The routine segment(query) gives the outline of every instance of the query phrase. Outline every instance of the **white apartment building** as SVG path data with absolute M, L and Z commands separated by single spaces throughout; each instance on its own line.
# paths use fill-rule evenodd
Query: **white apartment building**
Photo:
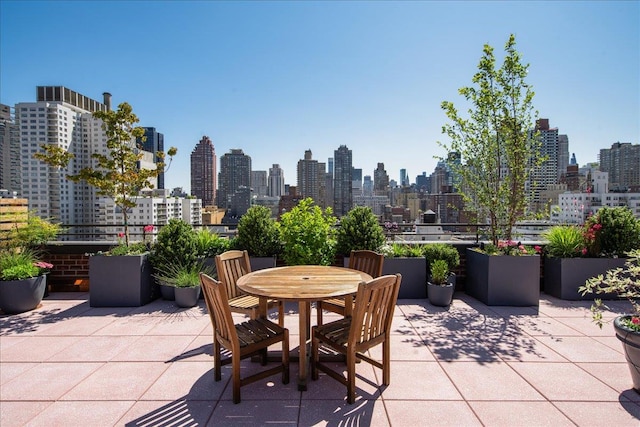
M 583 224 L 588 216 L 595 213 L 603 207 L 613 207 L 626 206 L 631 210 L 636 218 L 640 218 L 640 193 L 613 193 L 609 192 L 608 179 L 608 173 L 591 169 L 591 173 L 593 190 L 590 192 L 567 192 L 563 193 L 558 196 L 558 205 L 552 206 L 551 211 L 551 220 L 555 222 L 573 224 Z

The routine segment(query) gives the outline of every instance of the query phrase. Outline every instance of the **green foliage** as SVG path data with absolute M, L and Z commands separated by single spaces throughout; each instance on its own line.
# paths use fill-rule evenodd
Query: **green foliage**
M 167 265 L 184 266 L 192 266 L 197 263 L 197 259 L 198 255 L 196 243 L 196 233 L 190 224 L 178 219 L 172 218 L 167 225 L 163 226 L 158 233 L 156 242 L 150 256 L 150 260 L 153 266 L 157 271 Z
M 585 285 L 579 288 L 579 292 L 584 296 L 587 294 L 617 294 L 617 296 L 628 300 L 631 305 L 632 309 L 631 313 L 632 317 L 627 326 L 640 332 L 640 305 L 638 302 L 640 299 L 640 250 L 636 249 L 627 253 L 628 257 L 624 268 L 618 268 L 607 271 L 604 275 L 599 275 L 586 281 Z M 599 299 L 595 299 L 591 308 L 593 320 L 602 329 L 603 321 L 602 311 L 609 308 Z
M 446 262 L 448 270 L 452 271 L 460 265 L 460 256 L 458 250 L 453 245 L 442 243 L 434 243 L 432 244 L 424 244 L 422 247 L 422 252 L 426 259 L 427 265 L 431 266 L 436 261 L 441 260 Z
M 377 217 L 373 213 L 369 207 L 359 206 L 349 211 L 345 216 L 341 218 L 340 225 L 337 231 L 337 239 L 336 248 L 337 254 L 348 256 L 352 250 L 364 250 L 379 251 L 386 241 L 384 233 L 380 225 Z
M 523 245 L 522 243 L 511 240 L 504 241 L 500 240 L 497 245 L 491 244 L 482 245 L 480 248 L 473 248 L 478 251 L 490 255 L 524 256 L 529 255 L 534 255 L 541 252 L 541 247 L 537 246 Z
M 102 254 L 108 256 L 118 256 L 137 255 L 142 254 L 148 251 L 149 249 L 145 243 L 141 242 L 135 242 L 137 243 L 132 243 L 127 246 L 126 244 L 122 243 L 110 249 L 109 252 Z
M 280 240 L 279 224 L 271 216 L 271 210 L 264 206 L 253 206 L 241 217 L 238 223 L 238 233 L 233 243 L 234 247 L 240 250 L 247 250 L 250 256 L 262 257 L 275 256 L 279 255 L 283 249 Z
M 446 284 L 449 276 L 450 270 L 447 261 L 442 259 L 438 259 L 429 264 L 430 268 L 430 282 L 434 284 L 441 285 Z
M 7 241 L 3 242 L 3 246 L 14 248 L 34 248 L 42 245 L 56 238 L 61 231 L 60 224 L 53 223 L 48 220 L 39 217 L 34 213 L 30 211 L 26 224 L 22 224 L 13 228 L 9 231 Z
M 1 279 L 5 281 L 16 280 L 20 280 L 39 276 L 42 271 L 36 264 L 38 261 L 37 252 L 27 249 L 21 251 L 15 250 L 5 250 L 0 253 L 0 271 Z
M 587 242 L 587 252 L 589 256 L 596 257 L 602 256 L 606 257 L 623 256 L 631 250 L 640 248 L 640 220 L 635 218 L 632 211 L 626 207 L 619 207 L 611 208 L 605 207 L 598 210 L 596 214 L 588 218 L 585 224 L 585 235 Z
M 161 267 L 154 276 L 161 283 L 169 286 L 180 287 L 196 287 L 200 285 L 199 273 L 203 272 L 208 275 L 212 275 L 213 268 L 206 266 L 201 262 L 196 262 L 189 265 L 180 265 L 171 263 L 163 265 Z
M 334 227 L 336 220 L 332 213 L 331 207 L 323 210 L 314 204 L 312 198 L 304 198 L 292 210 L 283 214 L 280 221 L 280 236 L 284 246 L 282 256 L 287 265 L 329 265 L 333 263 L 335 258 L 335 232 Z
M 100 119 L 107 138 L 107 153 L 92 153 L 94 166 L 85 167 L 75 174 L 67 174 L 66 178 L 71 181 L 76 182 L 84 181 L 96 189 L 96 195 L 111 198 L 117 207 L 121 208 L 124 222 L 125 236 L 125 245 L 129 247 L 128 210 L 137 205 L 136 198 L 142 188 L 153 188 L 151 180 L 159 175 L 165 168 L 165 152 L 156 152 L 156 169 L 146 169 L 138 167 L 143 155 L 140 147 L 135 144 L 136 138 L 144 139 L 144 129 L 135 125 L 139 120 L 127 102 L 119 104 L 117 111 L 97 111 L 92 114 L 96 119 Z M 74 155 L 68 152 L 60 145 L 49 144 L 40 146 L 44 151 L 33 156 L 55 168 L 67 168 Z M 168 150 L 168 154 L 171 158 L 177 153 L 177 149 L 173 147 Z
M 442 132 L 450 138 L 450 144 L 439 144 L 449 152 L 459 154 L 462 162 L 458 161 L 458 156 L 448 156 L 445 160 L 459 180 L 455 184 L 465 201 L 465 208 L 476 214 L 479 219 L 488 219 L 490 238 L 493 244 L 497 245 L 499 239 L 511 240 L 514 224 L 523 216 L 527 202 L 525 186 L 531 170 L 540 164 L 538 137 L 530 138 L 529 133 L 534 127 L 532 99 L 534 94 L 530 85 L 525 82 L 528 66 L 521 63 L 521 55 L 516 50 L 515 36 L 511 35 L 505 46 L 505 58 L 501 67 L 496 70 L 496 60 L 491 46 L 485 44 L 478 68 L 472 80 L 473 86 L 460 88 L 459 92 L 470 105 L 467 119 L 460 115 L 452 102 L 444 101 L 441 106 L 452 123 L 443 126 Z
M 545 253 L 548 257 L 565 258 L 579 257 L 583 255 L 582 251 L 585 246 L 585 240 L 582 228 L 575 226 L 553 226 L 541 235 L 548 242 L 545 247 Z
M 229 249 L 231 245 L 231 241 L 227 238 L 214 233 L 207 229 L 199 229 L 195 235 L 195 240 L 196 250 L 198 257 L 213 258 L 217 255 L 221 254 Z
M 393 243 L 390 245 L 386 245 L 381 248 L 380 251 L 382 253 L 387 257 L 391 258 L 408 257 L 423 257 L 423 249 L 418 245 L 413 245 L 401 243 Z

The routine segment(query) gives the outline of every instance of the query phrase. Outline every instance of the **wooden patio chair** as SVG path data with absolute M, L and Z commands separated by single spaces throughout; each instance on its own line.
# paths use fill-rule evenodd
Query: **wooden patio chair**
M 225 285 L 231 311 L 249 315 L 251 319 L 257 319 L 259 315 L 259 298 L 255 296 L 247 295 L 237 288 L 236 283 L 239 277 L 251 272 L 250 260 L 247 251 L 231 250 L 223 253 L 215 257 L 218 279 Z M 278 323 L 281 327 L 284 326 L 284 301 L 267 300 L 267 310 L 277 306 L 278 308 Z
M 374 278 L 381 276 L 383 267 L 384 255 L 368 250 L 352 250 L 349 259 L 349 268 L 365 272 Z M 317 325 L 323 325 L 323 310 L 334 312 L 344 316 L 348 314 L 345 305 L 345 298 L 334 298 L 316 302 L 317 316 Z
M 225 286 L 220 282 L 200 272 L 200 279 L 213 329 L 214 365 L 215 382 L 221 380 L 221 366 L 232 362 L 233 402 L 240 403 L 240 387 L 275 374 L 281 372 L 283 385 L 289 383 L 289 330 L 263 318 L 252 319 L 236 325 L 233 320 L 229 305 Z M 282 342 L 282 361 L 279 366 L 266 369 L 243 378 L 240 375 L 240 364 L 241 360 L 251 356 L 258 355 L 262 356 L 263 364 L 266 364 L 266 351 L 269 346 L 278 342 Z M 222 347 L 231 352 L 231 356 L 224 359 L 221 358 L 221 351 Z
M 311 373 L 314 380 L 318 380 L 318 371 L 321 370 L 347 387 L 347 400 L 351 405 L 355 400 L 355 368 L 357 359 L 367 362 L 383 370 L 383 384 L 387 386 L 390 382 L 390 332 L 393 314 L 398 295 L 401 279 L 401 274 L 383 276 L 359 285 L 355 301 L 353 315 L 336 321 L 312 327 Z M 342 373 L 333 370 L 319 360 L 319 345 L 326 346 L 341 354 L 346 355 L 347 377 L 345 378 Z M 382 362 L 370 358 L 362 353 L 369 349 L 382 343 Z

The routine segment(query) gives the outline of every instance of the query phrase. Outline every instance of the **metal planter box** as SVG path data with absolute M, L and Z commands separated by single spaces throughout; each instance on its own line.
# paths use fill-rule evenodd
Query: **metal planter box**
M 601 299 L 616 299 L 618 295 L 612 294 L 599 294 L 601 295 L 588 294 L 583 297 L 578 291 L 579 287 L 585 284 L 586 280 L 601 274 L 605 274 L 607 270 L 623 267 L 626 260 L 625 258 L 546 258 L 544 261 L 544 291 L 545 293 L 564 300 L 592 300 L 597 297 Z
M 427 277 L 426 258 L 422 257 L 405 257 L 389 258 L 385 257 L 384 261 L 382 274 L 384 275 L 400 273 L 402 276 L 398 299 L 422 299 L 427 298 L 427 293 L 426 289 Z
M 148 254 L 140 255 L 114 256 L 91 256 L 89 260 L 89 274 L 90 278 L 89 291 L 89 301 L 91 307 L 134 307 L 144 305 L 157 298 L 159 294 L 158 286 L 152 278 L 152 268 L 148 260 Z

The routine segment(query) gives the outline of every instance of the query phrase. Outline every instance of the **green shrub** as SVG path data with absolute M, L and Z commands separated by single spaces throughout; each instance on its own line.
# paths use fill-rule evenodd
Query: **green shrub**
M 430 282 L 434 284 L 441 285 L 446 284 L 449 274 L 450 270 L 447 261 L 441 259 L 437 259 L 430 264 Z
M 196 251 L 199 257 L 212 258 L 230 249 L 231 245 L 231 241 L 227 238 L 221 236 L 206 229 L 201 229 L 196 232 L 195 239 Z
M 387 257 L 394 258 L 403 257 L 422 257 L 423 253 L 422 248 L 418 245 L 412 245 L 404 243 L 393 243 L 390 245 L 385 245 L 380 251 Z
M 381 247 L 385 244 L 386 238 L 377 218 L 373 213 L 369 207 L 359 206 L 349 211 L 340 221 L 340 226 L 337 231 L 336 244 L 336 252 L 340 255 L 348 256 L 352 250 L 364 250 L 379 251 Z
M 233 247 L 240 250 L 246 250 L 250 256 L 262 257 L 275 256 L 279 255 L 282 251 L 282 245 L 280 241 L 279 224 L 275 220 L 271 218 L 271 210 L 264 206 L 252 206 L 240 219 L 238 225 L 238 231 L 237 236 L 233 242 Z
M 621 257 L 631 250 L 640 248 L 640 221 L 635 218 L 631 210 L 626 207 L 619 207 L 611 208 L 605 207 L 598 210 L 596 214 L 589 217 L 585 223 L 585 235 L 588 255 L 595 257 L 604 256 L 606 257 L 617 256 Z
M 282 256 L 287 265 L 331 265 L 335 259 L 335 232 L 334 227 L 336 220 L 330 207 L 324 210 L 313 204 L 312 198 L 307 198 L 300 201 L 296 207 L 281 216 L 280 227 L 280 236 L 284 246 Z
M 0 269 L 1 279 L 6 281 L 15 280 L 20 280 L 38 276 L 40 275 L 42 270 L 35 264 L 38 262 L 38 258 L 35 252 L 31 250 L 26 249 L 21 251 L 9 250 L 5 250 L 0 253 Z
M 171 264 L 182 266 L 190 266 L 196 263 L 199 255 L 197 251 L 196 242 L 196 233 L 190 224 L 178 219 L 170 219 L 168 224 L 162 227 L 158 233 L 156 242 L 153 247 L 150 257 L 150 261 L 155 269 L 159 269 L 162 265 Z
M 442 260 L 446 262 L 448 270 L 452 271 L 460 265 L 460 256 L 457 248 L 452 245 L 443 243 L 435 243 L 431 244 L 424 244 L 422 247 L 422 252 L 426 259 L 428 267 L 438 260 Z
M 585 247 L 585 240 L 582 228 L 575 226 L 554 226 L 542 234 L 543 239 L 548 241 L 545 247 L 545 254 L 550 257 L 565 258 L 579 257 L 583 255 L 582 251 Z

